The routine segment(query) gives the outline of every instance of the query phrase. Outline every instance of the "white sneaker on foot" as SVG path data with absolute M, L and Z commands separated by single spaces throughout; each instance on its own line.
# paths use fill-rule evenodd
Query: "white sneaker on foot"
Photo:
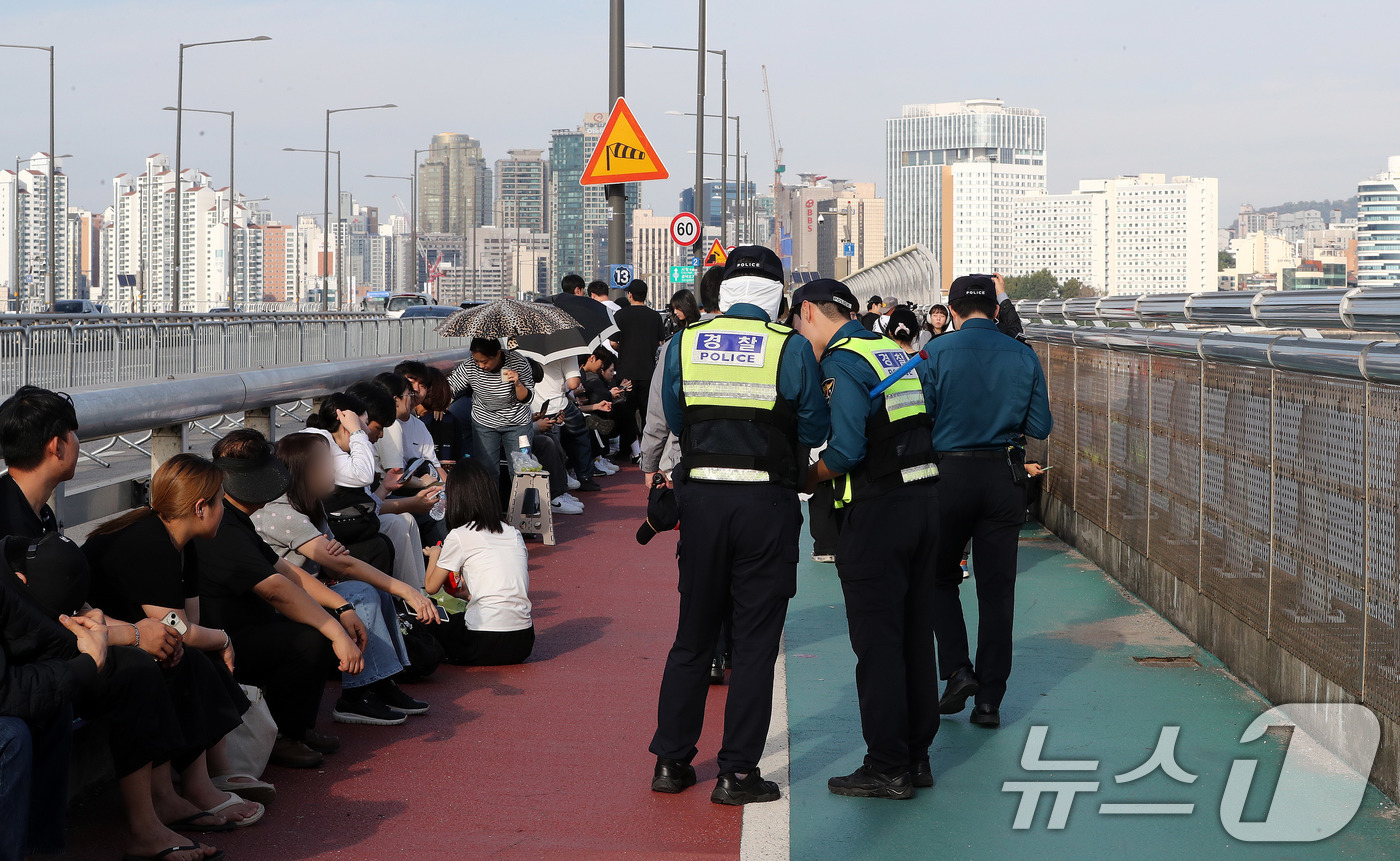
M 579 489 L 581 485 L 580 481 L 572 474 L 567 475 L 567 486 L 570 491 Z
M 557 515 L 579 515 L 583 514 L 583 506 L 581 504 L 567 500 L 564 496 L 560 496 L 552 501 L 551 506 L 552 512 Z

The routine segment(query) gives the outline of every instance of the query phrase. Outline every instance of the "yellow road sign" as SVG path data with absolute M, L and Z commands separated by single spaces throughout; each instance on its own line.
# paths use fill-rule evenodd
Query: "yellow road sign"
M 669 175 L 623 98 L 619 98 L 616 103 L 580 181 L 580 185 L 592 185 L 666 179 Z
M 705 260 L 705 267 L 716 265 L 722 266 L 726 264 L 727 260 L 727 253 L 720 241 L 717 238 L 713 243 L 709 252 Z

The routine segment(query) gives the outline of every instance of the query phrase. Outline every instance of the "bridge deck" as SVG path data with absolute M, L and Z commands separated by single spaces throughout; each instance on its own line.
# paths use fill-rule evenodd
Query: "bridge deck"
M 535 658 L 525 666 L 500 670 L 445 667 L 413 691 L 432 702 L 433 712 L 398 728 L 346 727 L 328 721 L 336 686 L 328 687 L 322 729 L 340 733 L 344 746 L 318 773 L 269 769 L 280 795 L 264 822 L 245 831 L 208 837 L 235 859 L 737 858 L 761 858 L 1227 857 L 1384 858 L 1400 855 L 1400 811 L 1370 787 L 1360 813 L 1341 833 L 1315 845 L 1247 844 L 1228 836 L 1217 811 L 1233 758 L 1262 760 L 1245 818 L 1263 818 L 1284 748 L 1281 736 L 1241 746 L 1238 736 L 1267 703 L 1073 550 L 1038 529 L 1023 534 L 1015 669 L 998 732 L 970 727 L 964 714 L 946 719 L 933 748 L 937 787 L 904 804 L 830 796 L 824 780 L 858 766 L 863 751 L 842 601 L 834 567 L 804 561 L 786 632 L 786 725 L 774 725 L 768 773 L 788 765 L 784 736 L 790 731 L 791 785 L 784 785 L 786 805 L 758 805 L 741 812 L 708 803 L 725 688 L 713 688 L 698 768 L 702 785 L 675 798 L 648 791 L 656 691 L 676 612 L 674 541 L 664 535 L 642 549 L 631 538 L 643 510 L 640 477 L 629 469 L 592 497 L 588 517 L 564 518 L 558 547 L 530 546 L 539 638 Z M 1042 798 L 1030 829 L 1013 829 L 1019 795 L 1001 791 L 1004 780 L 1098 780 L 1099 792 L 1077 796 L 1064 830 L 1047 830 L 1050 798 Z M 122 829 L 115 799 L 91 799 L 73 812 L 72 858 L 116 857 L 114 838 Z M 1175 760 L 1200 779 L 1188 787 L 1158 772 L 1126 785 L 1112 779 L 1147 760 L 1164 725 L 1181 726 Z M 1049 726 L 1044 758 L 1100 760 L 1096 772 L 1026 772 L 1019 762 L 1032 725 Z M 1104 802 L 1194 802 L 1192 815 L 1100 815 Z M 1192 656 L 1200 666 L 1157 666 L 1134 658 Z

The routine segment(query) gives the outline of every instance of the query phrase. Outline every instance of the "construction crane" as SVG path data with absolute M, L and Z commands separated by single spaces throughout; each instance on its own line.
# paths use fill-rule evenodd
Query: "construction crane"
M 774 204 L 774 217 L 773 250 L 781 256 L 783 230 L 782 225 L 783 203 L 780 192 L 783 187 L 782 176 L 786 168 L 783 162 L 783 149 L 776 133 L 771 98 L 771 91 L 765 64 L 762 68 L 763 84 L 774 164 L 773 192 Z

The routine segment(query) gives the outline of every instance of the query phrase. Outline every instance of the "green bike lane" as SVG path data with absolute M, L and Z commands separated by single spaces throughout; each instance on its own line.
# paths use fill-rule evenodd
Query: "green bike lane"
M 1270 705 L 1260 695 L 1079 554 L 1037 526 L 1022 533 L 1017 589 L 1014 663 L 999 730 L 970 726 L 967 713 L 945 717 L 930 754 L 936 786 L 905 802 L 843 798 L 828 793 L 826 779 L 858 768 L 864 754 L 843 600 L 835 566 L 809 562 L 810 546 L 804 546 L 797 595 L 790 605 L 786 629 L 786 672 L 791 764 L 790 831 L 791 859 L 982 858 L 1400 858 L 1400 810 L 1374 787 L 1368 787 L 1359 812 L 1345 829 L 1314 843 L 1247 843 L 1230 836 L 1220 822 L 1220 804 L 1233 759 L 1259 759 L 1242 818 L 1249 822 L 1265 818 L 1288 738 L 1271 730 L 1256 742 L 1240 743 L 1241 732 Z M 1040 797 L 1029 829 L 1013 828 L 1022 793 L 1002 791 L 1006 781 L 1098 781 L 1098 790 L 1075 795 L 1064 828 L 1050 829 L 1052 793 Z M 1164 726 L 1180 726 L 1174 760 L 1197 780 L 1184 784 L 1160 770 L 1120 784 L 1114 776 L 1130 772 L 1151 758 Z M 1046 726 L 1042 760 L 1098 760 L 1096 770 L 1025 771 L 1021 760 L 1032 726 Z M 1099 813 L 1100 803 L 1194 803 L 1190 815 Z M 971 641 L 975 643 L 975 584 L 969 579 L 961 591 Z M 1193 657 L 1199 665 L 1140 663 L 1135 657 Z M 1308 789 L 1325 794 L 1333 776 L 1313 772 Z

